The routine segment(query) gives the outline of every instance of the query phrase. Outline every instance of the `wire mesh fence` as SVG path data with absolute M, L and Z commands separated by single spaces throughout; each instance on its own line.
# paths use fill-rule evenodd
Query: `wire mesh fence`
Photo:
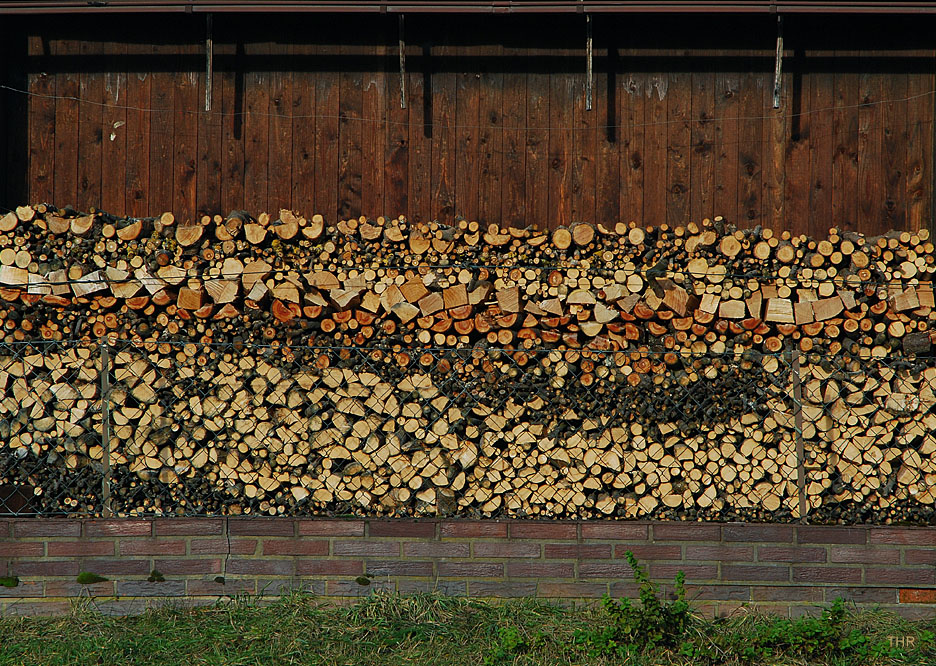
M 437 515 L 471 517 L 715 518 L 769 520 L 878 520 L 884 517 L 920 518 L 931 514 L 934 495 L 936 359 L 830 357 L 793 351 L 774 354 L 575 350 L 519 350 L 481 346 L 448 348 L 334 347 L 122 341 L 114 343 L 45 342 L 0 345 L 0 512 L 10 514 L 153 515 Z

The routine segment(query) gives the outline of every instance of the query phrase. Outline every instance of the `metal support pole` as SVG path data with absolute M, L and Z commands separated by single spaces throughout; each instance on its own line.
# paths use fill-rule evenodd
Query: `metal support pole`
M 802 388 L 800 366 L 800 350 L 793 347 L 791 354 L 791 365 L 794 405 L 794 423 L 796 439 L 797 478 L 798 502 L 800 521 L 804 523 L 807 522 L 807 503 L 805 479 L 805 451 L 803 437 L 803 431 Z
M 773 90 L 773 109 L 780 109 L 782 84 L 782 67 L 783 45 L 783 16 L 777 16 L 777 37 L 775 63 L 774 83 Z
M 110 356 L 107 341 L 101 341 L 101 375 L 100 380 L 101 398 L 101 410 L 102 428 L 101 428 L 103 456 L 102 463 L 102 494 L 103 516 L 108 517 L 112 516 L 110 497 L 110 479 L 111 475 L 110 458 L 110 444 L 111 440 L 110 425 L 110 381 L 109 377 L 110 367 Z
M 399 42 L 399 58 L 400 80 L 400 92 L 401 108 L 406 110 L 406 87 L 405 62 L 404 15 L 400 13 L 398 22 Z
M 213 66 L 213 37 L 212 33 L 213 23 L 213 16 L 210 12 L 207 16 L 206 56 L 206 82 L 205 105 L 205 112 L 211 112 L 212 90 Z
M 586 19 L 587 36 L 586 41 L 587 69 L 586 94 L 586 111 L 592 111 L 593 83 L 593 46 L 592 23 L 592 16 L 587 14 Z

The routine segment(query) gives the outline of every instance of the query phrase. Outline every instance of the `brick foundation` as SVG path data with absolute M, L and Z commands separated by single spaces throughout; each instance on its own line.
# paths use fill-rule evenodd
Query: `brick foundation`
M 936 527 L 924 528 L 691 523 L 292 519 L 288 518 L 201 518 L 193 519 L 0 519 L 0 575 L 18 576 L 20 583 L 16 588 L 0 587 L 0 609 L 7 614 L 59 613 L 69 609 L 69 598 L 90 593 L 104 612 L 129 613 L 166 600 L 208 603 L 235 593 L 274 594 L 297 587 L 325 597 L 344 598 L 364 595 L 375 588 L 409 592 L 436 590 L 449 594 L 499 598 L 527 596 L 566 600 L 595 599 L 607 592 L 616 596 L 636 594 L 624 553 L 631 549 L 666 590 L 678 570 L 685 571 L 691 599 L 708 614 L 724 614 L 746 603 L 780 614 L 800 614 L 840 596 L 861 606 L 883 606 L 910 617 L 931 616 L 936 608 Z M 88 571 L 111 579 L 86 588 L 75 581 L 79 571 Z M 163 574 L 166 582 L 150 583 L 145 580 L 154 568 Z M 354 579 L 368 574 L 373 582 L 363 587 Z

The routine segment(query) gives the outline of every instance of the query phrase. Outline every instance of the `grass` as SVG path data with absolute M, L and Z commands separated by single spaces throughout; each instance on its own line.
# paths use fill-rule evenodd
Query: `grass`
M 792 654 L 761 655 L 746 661 L 740 656 L 747 637 L 774 626 L 778 620 L 747 611 L 716 622 L 696 617 L 683 642 L 705 648 L 693 655 L 682 654 L 679 649 L 648 648 L 639 652 L 612 656 L 589 655 L 577 637 L 609 622 L 605 611 L 596 605 L 576 608 L 529 599 L 495 603 L 430 594 L 407 596 L 376 592 L 349 606 L 328 605 L 312 596 L 296 592 L 270 603 L 249 597 L 237 598 L 206 607 L 162 607 L 131 618 L 100 615 L 87 600 L 70 614 L 59 618 L 0 618 L 0 664 L 31 665 L 213 665 L 224 666 L 318 664 L 331 666 L 450 665 L 638 664 L 667 665 L 743 664 L 858 666 L 869 664 L 936 664 L 936 621 L 911 622 L 889 613 L 871 611 L 849 612 L 845 624 L 878 645 L 886 644 L 888 636 L 914 637 L 914 649 L 876 654 L 808 659 Z

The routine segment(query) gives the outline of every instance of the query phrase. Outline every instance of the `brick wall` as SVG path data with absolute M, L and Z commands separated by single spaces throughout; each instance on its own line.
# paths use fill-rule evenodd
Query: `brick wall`
M 127 613 L 169 600 L 208 603 L 235 593 L 276 594 L 296 586 L 326 597 L 345 598 L 363 595 L 376 588 L 407 592 L 432 590 L 478 597 L 534 596 L 553 599 L 595 599 L 608 592 L 615 596 L 637 595 L 623 554 L 631 549 L 667 589 L 678 569 L 685 571 L 691 597 L 704 612 L 723 614 L 749 603 L 782 614 L 806 612 L 839 596 L 861 605 L 881 605 L 911 617 L 932 615 L 936 605 L 936 528 L 808 526 L 722 523 L 453 521 L 222 518 L 88 520 L 66 519 L 0 519 L 0 575 L 18 576 L 18 588 L 0 587 L 0 610 L 10 614 L 56 613 L 68 610 L 71 598 L 90 593 L 104 612 Z M 79 571 L 88 571 L 111 579 L 86 588 L 75 582 Z M 166 582 L 146 582 L 153 568 L 163 573 Z M 370 575 L 371 585 L 358 584 L 357 577 Z

